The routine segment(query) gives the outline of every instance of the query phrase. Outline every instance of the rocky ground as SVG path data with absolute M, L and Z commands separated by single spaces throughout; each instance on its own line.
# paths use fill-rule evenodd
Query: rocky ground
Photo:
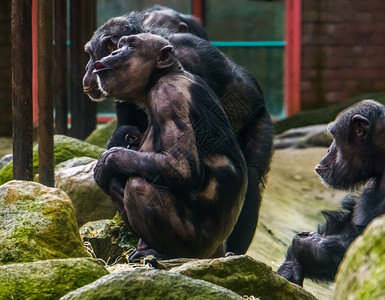
M 345 192 L 333 190 L 323 185 L 314 171 L 314 167 L 326 153 L 327 147 L 276 150 L 274 155 L 265 190 L 258 228 L 252 244 L 247 254 L 270 265 L 276 271 L 284 260 L 287 249 L 296 233 L 304 231 L 316 231 L 317 224 L 324 220 L 319 211 L 326 209 L 334 209 L 338 207 L 339 203 Z M 304 287 L 319 299 L 332 299 L 333 286 L 324 283 L 318 284 L 305 279 Z
M 313 148 L 303 149 L 290 149 L 276 150 L 268 177 L 260 217 L 258 229 L 252 244 L 247 254 L 266 263 L 276 270 L 284 260 L 286 250 L 295 234 L 302 231 L 315 231 L 318 223 L 323 219 L 320 213 L 321 209 L 334 209 L 338 207 L 339 201 L 345 193 L 340 191 L 335 191 L 322 185 L 314 171 L 314 167 L 326 152 L 326 147 Z M 305 281 L 305 288 L 319 299 L 332 299 L 333 285 L 319 284 L 309 281 Z M 0 138 L 0 156 L 12 152 L 11 140 L 6 138 Z

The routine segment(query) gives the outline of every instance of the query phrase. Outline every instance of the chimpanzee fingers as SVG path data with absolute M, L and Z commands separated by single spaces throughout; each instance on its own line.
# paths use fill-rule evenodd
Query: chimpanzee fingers
M 299 263 L 295 260 L 288 260 L 277 270 L 277 274 L 283 277 L 289 281 L 300 286 L 303 286 L 303 282 L 304 278 L 302 269 Z

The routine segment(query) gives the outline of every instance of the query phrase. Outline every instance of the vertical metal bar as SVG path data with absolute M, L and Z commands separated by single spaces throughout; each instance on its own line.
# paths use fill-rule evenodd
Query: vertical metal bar
M 38 144 L 39 166 L 39 182 L 48 186 L 54 186 L 54 171 L 53 126 L 53 83 L 52 76 L 53 54 L 53 11 L 52 0 L 38 0 L 37 10 L 38 30 L 38 110 L 39 114 L 38 127 Z
M 286 0 L 285 7 L 285 11 L 286 19 L 285 26 L 286 44 L 284 56 L 285 73 L 284 74 L 284 98 L 287 117 L 300 111 L 301 102 L 300 95 L 301 52 L 301 0 Z
M 32 155 L 32 146 L 33 142 L 32 131 L 32 33 L 31 24 L 32 12 L 31 1 L 27 0 L 13 0 L 12 3 L 12 100 L 13 122 L 13 175 L 14 179 L 25 180 L 33 180 Z
M 54 25 L 54 37 L 55 41 L 54 50 L 54 88 L 55 110 L 55 123 L 56 133 L 66 135 L 67 133 L 68 114 L 67 93 L 67 17 L 67 0 L 54 0 L 54 16 L 55 20 Z

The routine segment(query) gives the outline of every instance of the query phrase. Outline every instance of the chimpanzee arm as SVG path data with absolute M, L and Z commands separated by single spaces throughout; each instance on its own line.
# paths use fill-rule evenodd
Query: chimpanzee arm
M 113 148 L 105 152 L 99 159 L 94 171 L 94 177 L 99 186 L 106 192 L 108 192 L 108 184 L 111 178 L 120 174 L 127 177 L 134 175 L 142 177 L 154 184 L 168 188 L 180 189 L 183 191 L 186 186 L 190 187 L 194 185 L 194 182 L 199 180 L 197 174 L 199 173 L 198 154 L 193 127 L 189 118 L 189 107 L 184 105 L 183 96 L 179 93 L 175 95 L 176 91 L 169 91 L 174 87 L 168 88 L 161 88 L 161 93 L 153 92 L 157 95 L 152 95 L 153 102 L 151 106 L 153 118 L 150 129 L 141 147 L 141 152 L 134 151 L 122 148 Z
M 352 224 L 353 213 L 356 202 L 356 196 L 353 194 L 348 194 L 342 201 L 342 210 L 324 211 L 322 213 L 326 220 L 325 224 L 318 227 L 318 233 L 312 232 L 304 232 L 296 235 L 293 240 L 292 244 L 288 250 L 286 259 L 284 263 L 278 270 L 278 274 L 284 277 L 290 281 L 299 285 L 302 285 L 304 277 L 307 277 L 320 280 L 331 281 L 334 279 L 338 266 L 342 259 L 346 250 L 350 244 L 363 230 L 362 226 L 357 226 Z

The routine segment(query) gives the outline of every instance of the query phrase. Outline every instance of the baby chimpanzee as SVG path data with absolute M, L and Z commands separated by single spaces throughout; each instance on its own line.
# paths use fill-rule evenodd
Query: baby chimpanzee
M 121 101 L 129 101 L 141 107 L 148 115 L 149 125 L 142 139 L 138 151 L 117 147 L 112 148 L 100 156 L 94 172 L 94 179 L 105 192 L 109 193 L 110 181 L 126 179 L 124 198 L 114 197 L 118 210 L 135 234 L 141 238 L 138 248 L 132 258 L 154 253 L 164 258 L 179 257 L 192 257 L 205 258 L 221 256 L 225 254 L 225 242 L 233 229 L 242 207 L 247 185 L 247 173 L 244 159 L 228 119 L 217 97 L 200 78 L 185 71 L 174 55 L 172 45 L 165 39 L 156 35 L 145 33 L 120 38 L 117 50 L 95 63 L 95 70 L 101 87 L 107 95 L 115 97 Z
M 326 219 L 326 224 L 319 228 L 318 232 L 304 232 L 296 235 L 287 253 L 286 261 L 278 270 L 278 274 L 299 285 L 303 284 L 304 277 L 318 280 L 333 281 L 339 265 L 348 247 L 357 236 L 361 234 L 370 221 L 385 213 L 385 180 L 384 176 L 385 164 L 385 106 L 371 100 L 364 100 L 340 113 L 335 121 L 329 125 L 329 131 L 333 135 L 334 140 L 326 155 L 314 169 L 326 184 L 334 188 L 349 190 L 366 183 L 362 192 L 357 195 L 352 194 L 345 197 L 341 204 L 344 210 L 336 211 L 327 211 L 323 212 Z

